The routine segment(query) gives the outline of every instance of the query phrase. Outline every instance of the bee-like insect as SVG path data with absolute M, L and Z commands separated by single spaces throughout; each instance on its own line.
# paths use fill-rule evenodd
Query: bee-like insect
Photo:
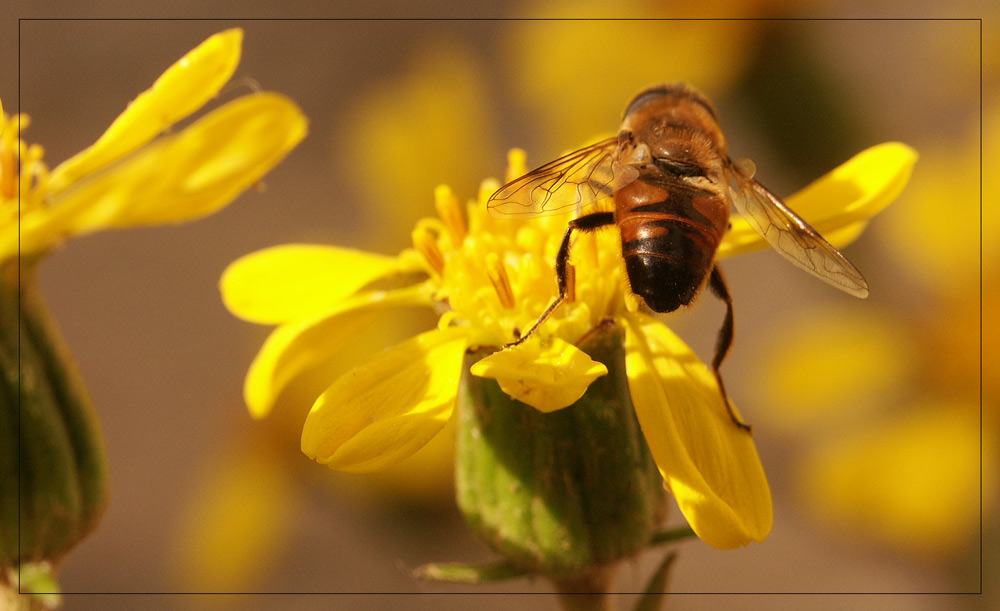
M 712 368 L 732 421 L 742 429 L 751 429 L 734 413 L 722 382 L 720 367 L 733 341 L 733 309 L 731 296 L 714 257 L 729 224 L 731 205 L 785 258 L 823 281 L 857 297 L 866 297 L 869 289 L 862 275 L 839 251 L 753 177 L 755 170 L 750 160 L 731 160 L 714 108 L 704 96 L 686 84 L 676 83 L 650 88 L 638 94 L 627 107 L 619 135 L 570 153 L 507 183 L 491 196 L 487 208 L 496 217 L 532 217 L 563 213 L 575 207 L 578 216 L 570 222 L 555 261 L 559 295 L 541 315 L 513 344 L 526 340 L 567 297 L 570 246 L 573 231 L 587 232 L 616 224 L 621 234 L 622 253 L 631 289 L 654 311 L 665 313 L 691 303 L 705 284 L 726 304 L 726 315 L 717 339 Z M 613 194 L 615 209 L 580 215 L 586 206 Z

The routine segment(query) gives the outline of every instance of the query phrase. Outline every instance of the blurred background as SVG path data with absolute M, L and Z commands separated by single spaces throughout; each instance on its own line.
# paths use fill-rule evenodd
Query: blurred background
M 818 608 L 881 607 L 887 600 L 842 593 L 974 593 L 997 575 L 998 380 L 997 345 L 996 305 L 998 300 L 997 177 L 982 171 L 981 154 L 995 162 L 1000 135 L 996 30 L 971 20 L 756 20 L 764 16 L 798 16 L 778 0 L 719 3 L 718 15 L 746 20 L 672 21 L 275 21 L 17 20 L 2 16 L 0 91 L 6 113 L 25 112 L 33 118 L 24 140 L 44 145 L 50 168 L 92 143 L 135 96 L 172 63 L 215 31 L 244 28 L 243 60 L 220 103 L 259 87 L 287 94 L 310 119 L 310 135 L 262 184 L 216 215 L 189 225 L 102 233 L 72 241 L 41 263 L 42 289 L 87 382 L 103 423 L 111 469 L 111 501 L 101 527 L 69 555 L 60 573 L 63 590 L 94 595 L 67 597 L 67 609 L 98 609 L 122 603 L 99 593 L 272 592 L 398 593 L 379 597 L 155 597 L 126 599 L 151 608 L 398 608 L 510 608 L 512 599 L 498 596 L 400 597 L 408 593 L 549 592 L 545 582 L 522 580 L 476 588 L 414 581 L 409 571 L 429 561 L 488 561 L 494 555 L 467 532 L 453 502 L 446 434 L 394 472 L 374 477 L 337 475 L 303 457 L 297 440 L 305 414 L 279 410 L 262 422 L 252 421 L 242 402 L 243 375 L 270 329 L 238 321 L 223 308 L 216 283 L 228 262 L 262 247 L 295 242 L 334 244 L 393 254 L 406 247 L 414 220 L 433 213 L 433 187 L 447 182 L 463 200 L 475 197 L 481 179 L 502 176 L 510 147 L 522 147 L 534 167 L 597 135 L 616 132 L 625 103 L 644 86 L 678 80 L 690 82 L 714 100 L 733 155 L 755 160 L 760 181 L 786 196 L 870 145 L 896 139 L 916 148 L 921 156 L 904 194 L 845 252 L 870 281 L 871 297 L 861 302 L 813 280 L 768 251 L 723 262 L 736 307 L 737 341 L 723 369 L 731 396 L 750 423 L 776 501 L 774 530 L 765 543 L 722 553 L 696 540 L 679 545 L 671 592 L 839 593 L 810 601 Z M 666 320 L 707 361 L 724 308 L 709 297 Z M 625 2 L 615 13 L 643 17 L 712 14 L 712 3 Z M 545 1 L 508 9 L 516 16 L 603 16 L 598 3 Z M 650 552 L 621 575 L 620 591 L 640 591 L 663 552 Z M 907 608 L 986 608 L 989 598 L 906 597 Z M 781 608 L 798 599 L 758 596 L 739 601 L 745 608 Z M 716 600 L 684 595 L 670 600 L 673 609 L 702 608 Z M 513 603 L 554 610 L 556 600 L 535 595 Z M 79 10 L 108 15 L 112 4 L 94 0 Z

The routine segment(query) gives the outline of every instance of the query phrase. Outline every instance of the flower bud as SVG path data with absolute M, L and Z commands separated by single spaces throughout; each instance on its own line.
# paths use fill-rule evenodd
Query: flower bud
M 20 267 L 13 259 L 0 264 L 0 435 L 0 566 L 12 567 L 31 562 L 56 562 L 75 544 L 93 529 L 107 502 L 107 467 L 102 435 L 89 396 L 70 355 L 50 317 L 38 291 L 33 267 Z
M 456 479 L 458 504 L 475 533 L 519 568 L 565 582 L 641 552 L 648 544 L 666 512 L 666 497 L 661 478 L 635 418 L 625 372 L 623 330 L 609 321 L 597 327 L 579 343 L 580 349 L 607 366 L 608 374 L 594 381 L 580 400 L 561 410 L 546 414 L 515 400 L 502 391 L 495 380 L 469 375 L 469 367 L 492 351 L 487 347 L 466 354 L 458 397 Z

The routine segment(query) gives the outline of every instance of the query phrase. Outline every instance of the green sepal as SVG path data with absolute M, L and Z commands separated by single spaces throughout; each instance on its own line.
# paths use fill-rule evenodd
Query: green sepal
M 33 266 L 18 266 L 14 260 L 0 264 L 0 435 L 0 565 L 11 567 L 30 562 L 56 562 L 74 545 L 93 529 L 106 507 L 108 474 L 103 438 L 89 395 L 66 347 L 39 294 Z
M 693 530 L 690 526 L 686 525 L 672 530 L 658 532 L 654 534 L 650 541 L 650 545 L 657 545 L 679 541 L 688 538 L 692 538 L 696 536 Z
M 469 375 L 469 366 L 496 349 L 486 348 L 470 351 L 465 358 L 457 403 L 456 490 L 459 507 L 476 535 L 521 569 L 559 579 L 574 578 L 621 559 L 631 558 L 648 546 L 666 511 L 666 495 L 660 475 L 646 445 L 632 407 L 624 363 L 624 331 L 610 321 L 595 328 L 577 347 L 607 366 L 609 374 L 596 380 L 578 402 L 548 415 L 507 396 L 494 380 Z
M 55 577 L 52 565 L 47 562 L 21 564 L 17 569 L 9 568 L 0 568 L 0 609 L 7 611 L 48 611 L 59 608 L 61 604 L 60 589 Z
M 660 608 L 666 597 L 667 583 L 669 572 L 677 555 L 677 551 L 670 551 L 665 557 L 651 577 L 642 595 L 633 608 L 633 611 L 656 611 Z
M 512 579 L 526 575 L 527 571 L 518 567 L 509 561 L 500 561 L 482 564 L 450 563 L 436 563 L 424 565 L 413 571 L 414 576 L 421 579 L 456 583 L 477 584 L 496 582 Z

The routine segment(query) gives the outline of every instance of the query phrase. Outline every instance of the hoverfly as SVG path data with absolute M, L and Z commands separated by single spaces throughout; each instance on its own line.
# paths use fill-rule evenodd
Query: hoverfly
M 589 232 L 615 224 L 621 235 L 622 253 L 631 289 L 652 310 L 666 314 L 691 303 L 706 283 L 726 305 L 726 315 L 718 334 L 712 368 L 731 419 L 740 429 L 751 429 L 732 411 L 719 370 L 733 342 L 733 308 L 730 294 L 714 256 L 728 227 L 731 204 L 784 258 L 827 283 L 857 297 L 866 297 L 869 289 L 862 275 L 839 251 L 755 179 L 752 161 L 730 159 L 714 108 L 704 96 L 684 83 L 652 87 L 636 95 L 626 108 L 619 135 L 562 156 L 502 186 L 487 202 L 491 215 L 503 217 L 538 217 L 576 209 L 578 216 L 569 223 L 555 262 L 559 294 L 531 327 L 510 345 L 521 343 L 535 331 L 567 297 L 570 246 L 573 231 Z M 586 206 L 613 194 L 615 209 L 580 215 Z

